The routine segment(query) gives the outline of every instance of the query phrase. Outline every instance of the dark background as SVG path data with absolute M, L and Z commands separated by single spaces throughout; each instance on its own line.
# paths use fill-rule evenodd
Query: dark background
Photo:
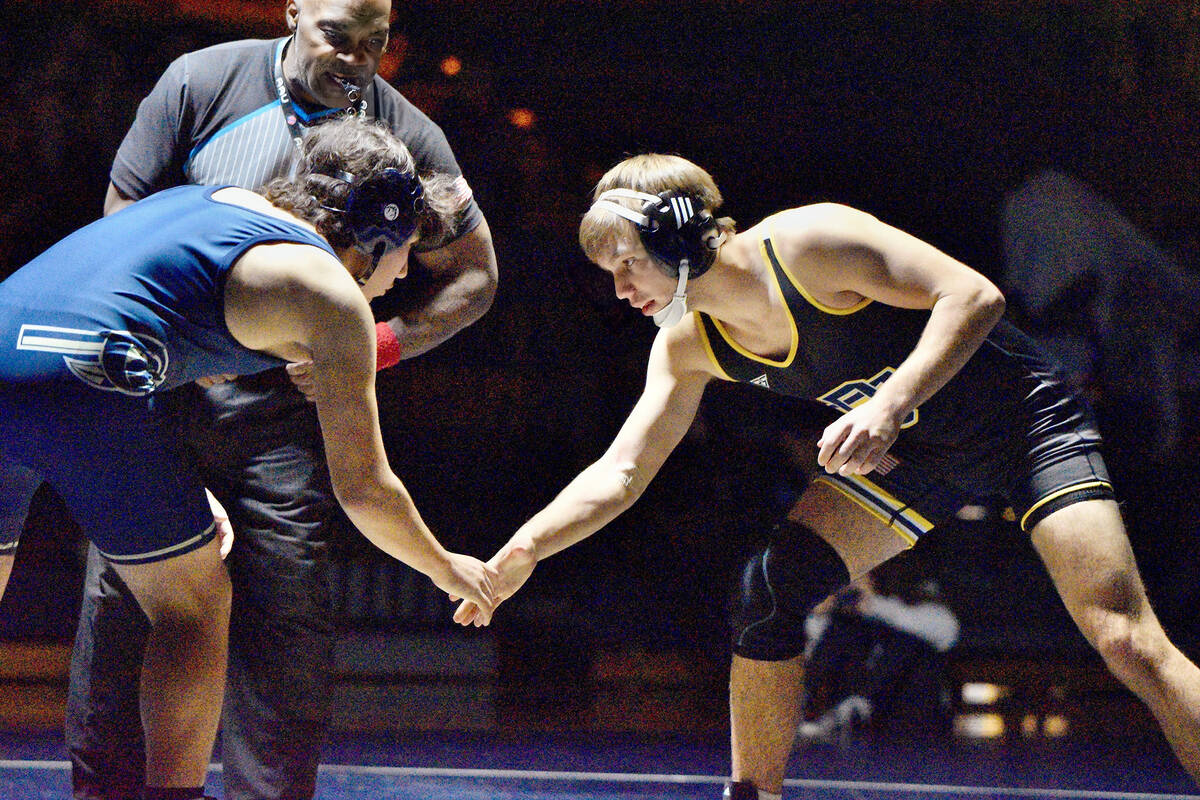
M 773 211 L 821 199 L 852 204 L 927 240 L 999 281 L 1005 271 L 998 229 L 1004 196 L 1029 175 L 1050 166 L 1086 181 L 1191 272 L 1200 249 L 1194 225 L 1200 197 L 1196 110 L 1200 85 L 1200 2 L 690 2 L 510 2 L 398 2 L 389 79 L 443 126 L 491 226 L 500 262 L 501 288 L 491 313 L 447 344 L 382 375 L 379 390 L 390 457 L 433 529 L 447 545 L 485 558 L 581 468 L 601 453 L 637 396 L 654 327 L 614 299 L 608 280 L 581 257 L 573 236 L 589 190 L 603 171 L 628 153 L 675 151 L 710 169 L 725 194 L 727 212 L 746 226 Z M 594 538 L 544 563 L 497 620 L 515 638 L 567 644 L 578 656 L 614 644 L 724 656 L 726 589 L 740 559 L 802 481 L 779 436 L 804 411 L 749 387 L 710 389 L 699 421 L 638 506 Z M 0 277 L 100 213 L 111 159 L 141 99 L 174 56 L 222 40 L 283 34 L 283 2 L 8 2 L 0 6 Z M 895 568 L 910 577 L 935 577 L 964 625 L 963 647 L 995 653 L 1086 652 L 1018 530 L 994 519 L 947 526 Z M 1146 443 L 1126 440 L 1108 453 L 1152 597 L 1174 635 L 1197 652 L 1196 424 L 1190 412 L 1180 452 L 1150 460 Z M 81 539 L 50 492 L 40 493 L 0 618 L 0 639 L 68 639 L 73 631 Z M 416 603 L 389 595 L 387 585 L 427 592 L 378 569 L 379 558 L 363 547 L 357 558 L 383 591 L 346 590 L 352 624 L 372 630 L 448 628 L 448 608 L 431 595 Z M 1107 432 L 1118 433 L 1131 423 L 1092 386 Z M 464 65 L 452 78 L 438 67 L 451 54 Z M 513 109 L 532 111 L 531 127 L 512 124 Z M 1184 389 L 1183 403 L 1194 413 L 1197 395 Z

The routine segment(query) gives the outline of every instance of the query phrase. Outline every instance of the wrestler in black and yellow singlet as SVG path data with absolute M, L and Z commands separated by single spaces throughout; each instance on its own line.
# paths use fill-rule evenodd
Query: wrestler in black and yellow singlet
M 1059 369 L 1028 336 L 1003 319 L 962 369 L 944 387 L 903 421 L 901 433 L 878 469 L 865 476 L 819 476 L 891 526 L 908 544 L 975 498 L 1000 495 L 1008 498 L 1025 530 L 1052 511 L 1083 499 L 1112 496 L 1112 489 L 1099 450 L 1100 436 L 1094 418 L 1081 397 L 1067 386 Z M 819 303 L 782 267 L 768 236 L 759 247 L 788 309 L 793 329 L 789 352 L 780 360 L 762 358 L 737 345 L 720 321 L 698 312 L 696 319 L 710 356 L 723 378 L 750 383 L 778 393 L 815 400 L 843 413 L 867 400 L 914 348 L 929 318 L 929 311 L 898 308 L 867 299 L 848 309 L 833 309 Z

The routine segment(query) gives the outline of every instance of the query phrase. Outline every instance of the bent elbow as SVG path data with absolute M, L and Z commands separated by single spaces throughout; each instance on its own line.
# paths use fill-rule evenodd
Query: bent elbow
M 982 275 L 975 274 L 970 281 L 962 284 L 954 291 L 944 296 L 973 322 L 991 324 L 997 323 L 1006 310 L 1006 302 L 1003 294 L 995 284 Z
M 333 495 L 342 509 L 353 521 L 360 512 L 372 508 L 377 502 L 379 493 L 371 481 L 360 479 L 332 476 Z
M 471 299 L 471 311 L 475 322 L 491 309 L 498 291 L 498 276 L 494 270 L 481 270 L 479 285 L 473 293 Z
M 643 475 L 637 463 L 633 461 L 618 461 L 609 466 L 616 483 L 615 504 L 622 509 L 632 506 L 642 495 L 648 485 L 649 479 Z
M 345 514 L 353 520 L 357 511 L 365 505 L 364 501 L 361 494 L 352 491 L 348 491 L 346 487 L 340 486 L 335 483 L 333 486 L 333 495 L 339 506 Z
M 978 301 L 983 315 L 994 322 L 999 320 L 1006 311 L 1006 300 L 1002 291 L 989 281 L 979 294 Z

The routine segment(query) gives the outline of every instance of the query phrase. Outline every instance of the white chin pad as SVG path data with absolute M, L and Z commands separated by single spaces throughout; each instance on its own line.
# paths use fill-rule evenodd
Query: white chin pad
M 671 301 L 663 308 L 651 316 L 657 327 L 671 327 L 678 323 L 687 313 L 687 298 L 686 285 L 689 272 L 689 263 L 685 260 L 680 264 L 677 287 Z
M 671 327 L 677 324 L 687 313 L 687 303 L 685 297 L 675 297 L 667 306 L 652 315 L 653 322 L 659 327 Z

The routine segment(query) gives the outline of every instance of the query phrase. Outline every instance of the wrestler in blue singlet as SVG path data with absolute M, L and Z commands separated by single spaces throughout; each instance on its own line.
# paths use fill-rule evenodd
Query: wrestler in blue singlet
M 210 375 L 254 373 L 282 365 L 281 359 L 243 347 L 229 333 L 224 320 L 224 285 L 230 266 L 252 246 L 270 242 L 306 243 L 333 253 L 327 242 L 309 229 L 278 217 L 211 199 L 220 187 L 182 186 L 159 193 L 85 227 L 57 243 L 0 284 L 0 471 L 22 467 L 40 473 L 61 495 L 85 532 L 112 561 L 130 563 L 153 561 L 200 547 L 213 536 L 213 520 L 199 479 L 156 402 L 155 394 Z M 0 552 L 13 549 L 16 541 L 0 543 Z

